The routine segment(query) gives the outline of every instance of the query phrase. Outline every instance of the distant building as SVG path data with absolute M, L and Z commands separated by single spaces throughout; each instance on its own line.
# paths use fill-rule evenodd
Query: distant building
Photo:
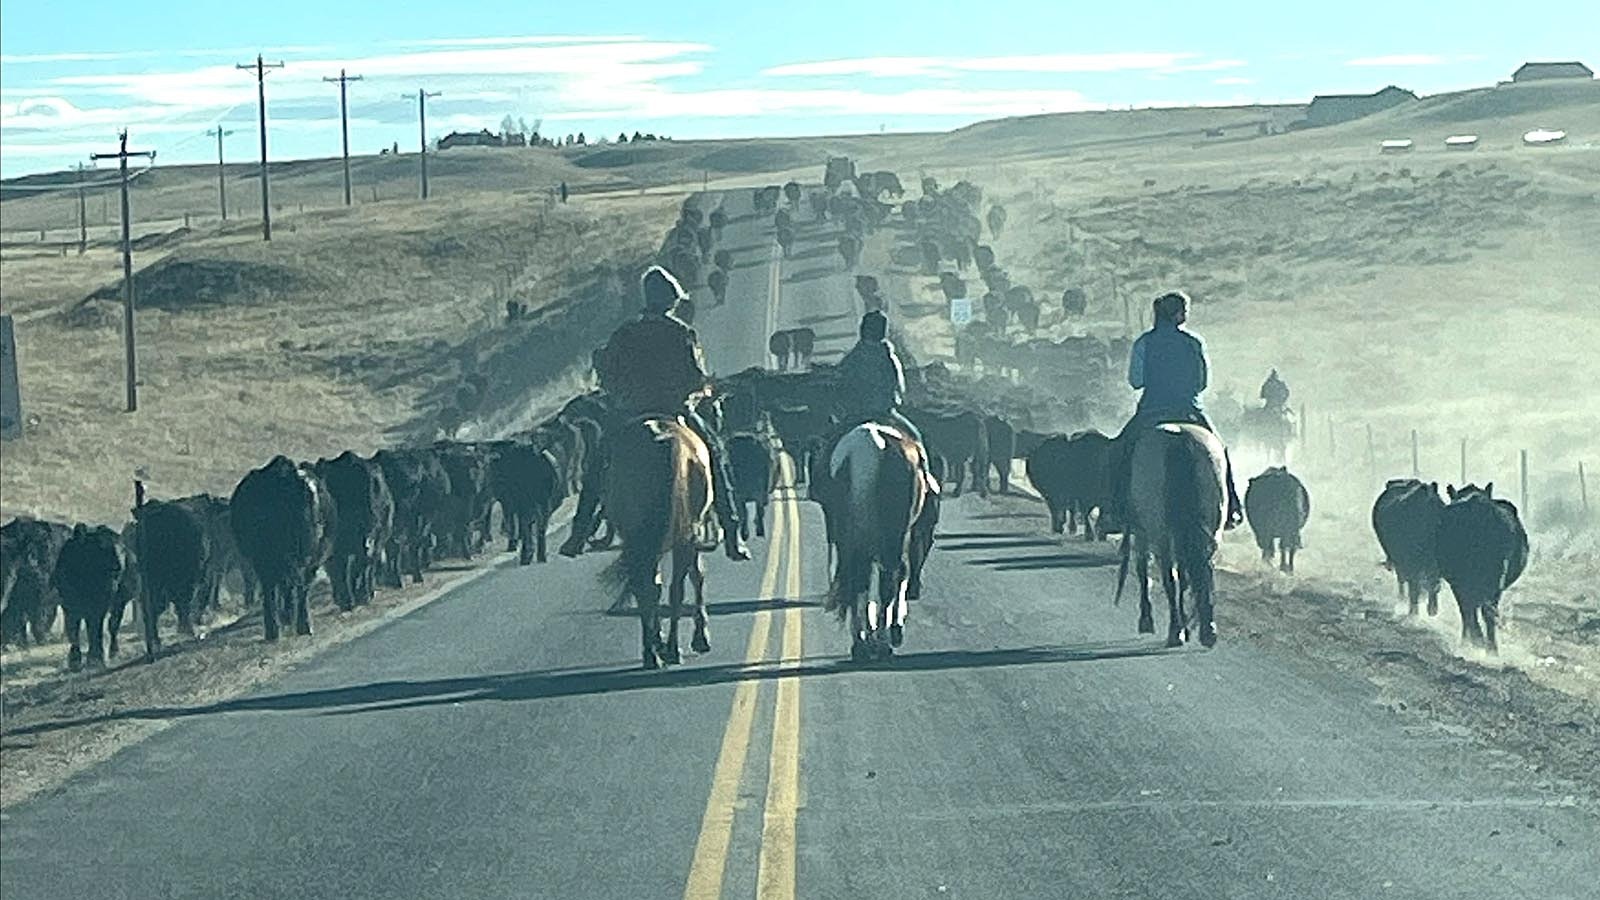
M 1353 120 L 1409 102 L 1415 102 L 1419 99 L 1413 92 L 1391 85 L 1372 94 L 1317 95 L 1307 108 L 1305 126 L 1312 127 L 1330 125 Z
M 478 132 L 459 133 L 453 132 L 440 139 L 438 143 L 438 149 L 443 150 L 463 146 L 477 146 L 498 147 L 503 145 L 502 137 L 485 129 Z
M 1512 74 L 1512 82 L 1523 82 L 1552 79 L 1592 79 L 1595 73 L 1581 62 L 1572 61 L 1568 62 L 1526 62 Z

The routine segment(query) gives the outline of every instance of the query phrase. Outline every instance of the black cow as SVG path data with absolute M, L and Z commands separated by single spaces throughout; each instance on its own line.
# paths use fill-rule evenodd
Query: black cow
M 1440 578 L 1438 554 L 1438 528 L 1445 505 L 1439 495 L 1437 483 L 1424 483 L 1416 479 L 1391 479 L 1375 501 L 1371 516 L 1372 526 L 1385 556 L 1385 566 L 1395 572 L 1399 594 L 1409 601 L 1409 614 L 1417 614 L 1420 594 L 1427 591 L 1427 609 L 1430 616 L 1437 614 Z
M 1270 467 L 1262 473 L 1250 479 L 1243 501 L 1247 518 L 1265 562 L 1271 563 L 1276 549 L 1281 572 L 1293 574 L 1296 553 L 1302 545 L 1301 532 L 1310 514 L 1310 496 L 1304 484 L 1284 467 Z
M 1446 486 L 1450 502 L 1441 513 L 1438 530 L 1438 569 L 1456 598 L 1462 622 L 1462 639 L 1495 655 L 1498 650 L 1496 633 L 1500 599 L 1504 590 L 1516 582 L 1526 567 L 1530 543 L 1514 503 L 1493 497 L 1493 482 L 1481 488 L 1470 484 L 1460 489 Z
M 380 466 L 348 450 L 333 459 L 320 459 L 313 470 L 326 486 L 333 499 L 337 511 L 333 545 L 328 568 L 335 602 L 345 611 L 373 600 L 375 576 L 381 567 L 383 550 L 389 545 L 394 523 L 394 502 Z
M 1010 494 L 1011 463 L 1016 456 L 1017 436 L 1012 426 L 1001 417 L 994 415 L 985 415 L 984 420 L 990 463 L 996 471 L 1000 494 Z
M 80 640 L 81 632 L 86 629 L 90 668 L 104 668 L 106 661 L 105 637 L 109 629 L 111 655 L 115 656 L 122 617 L 127 602 L 138 593 L 138 572 L 131 555 L 116 532 L 106 526 L 88 526 L 81 523 L 75 526 L 57 556 L 51 582 L 59 597 L 65 617 L 65 628 L 69 642 L 68 666 L 73 672 L 82 669 L 84 662 Z
M 1052 531 L 1076 534 L 1079 520 L 1083 523 L 1085 540 L 1095 540 L 1120 529 L 1111 514 L 1112 500 L 1110 469 L 1111 439 L 1094 429 L 1069 435 L 1055 435 L 1041 441 L 1027 457 L 1026 470 L 1030 481 L 1044 498 L 1050 513 Z
M 549 519 L 566 494 L 566 481 L 556 457 L 548 450 L 530 443 L 504 441 L 491 445 L 489 473 L 493 495 L 498 499 L 511 536 L 507 549 L 519 551 L 519 565 L 529 565 L 535 557 L 542 563 L 546 561 L 546 538 Z
M 445 441 L 434 444 L 434 448 L 450 482 L 450 493 L 434 512 L 434 530 L 442 553 L 461 559 L 469 559 L 481 550 L 488 536 L 485 524 L 492 502 L 487 464 L 479 448 L 471 444 Z
M 384 580 L 390 587 L 400 587 L 403 574 L 409 574 L 415 584 L 422 582 L 422 572 L 431 564 L 434 547 L 434 524 L 436 511 L 449 502 L 451 488 L 449 476 L 432 449 L 384 449 L 374 454 L 371 460 L 382 471 L 394 505 L 393 525 L 385 552 Z
M 195 634 L 194 624 L 199 613 L 209 603 L 211 583 L 220 583 L 220 576 L 213 578 L 211 511 L 208 497 L 191 497 L 171 501 L 151 500 L 135 508 L 131 541 L 138 556 L 142 585 L 142 622 L 146 663 L 154 662 L 160 651 L 159 619 L 169 606 L 175 612 L 180 632 L 188 637 Z
M 716 301 L 720 305 L 726 302 L 728 283 L 728 276 L 725 270 L 721 268 L 715 268 L 707 275 L 707 285 Z
M 952 497 L 959 497 L 966 473 L 970 472 L 974 489 L 982 496 L 988 496 L 987 471 L 990 465 L 987 431 L 980 415 L 970 410 L 937 411 L 929 409 L 908 408 L 903 411 L 922 433 L 929 455 L 943 458 L 953 485 Z
M 73 530 L 64 524 L 20 516 L 0 528 L 0 644 L 13 643 L 25 646 L 31 637 L 34 642 L 43 642 L 50 630 L 56 616 L 59 598 L 51 583 L 57 557 Z
M 764 437 L 749 433 L 736 433 L 727 440 L 727 447 L 734 499 L 740 510 L 740 528 L 741 538 L 748 540 L 752 519 L 756 536 L 765 536 L 766 509 L 771 487 L 773 461 L 771 444 Z M 754 504 L 754 517 L 746 514 L 748 504 Z
M 333 497 L 314 472 L 280 455 L 241 478 L 229 501 L 230 524 L 239 549 L 255 571 L 260 587 L 265 638 L 271 642 L 278 639 L 280 625 L 292 620 L 297 634 L 311 634 L 308 592 L 316 572 L 331 556 L 338 518 Z
M 815 347 L 816 335 L 814 329 L 807 327 L 801 327 L 790 330 L 790 347 L 794 357 L 794 365 L 799 366 L 810 366 Z

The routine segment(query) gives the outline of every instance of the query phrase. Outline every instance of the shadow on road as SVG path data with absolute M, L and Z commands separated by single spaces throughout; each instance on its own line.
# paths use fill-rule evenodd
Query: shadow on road
M 854 313 L 838 313 L 840 314 L 822 315 L 816 315 L 804 317 L 795 320 L 798 326 L 807 326 L 846 319 L 855 319 Z
M 1117 561 L 1106 556 L 1074 553 L 1052 554 L 1028 556 L 1006 556 L 986 557 L 964 560 L 965 564 L 971 566 L 986 566 L 1000 572 L 1013 571 L 1029 571 L 1047 569 L 1072 569 L 1110 567 L 1115 566 Z
M 934 549 L 946 551 L 974 551 L 1054 547 L 1059 546 L 1056 541 L 1034 537 L 1025 538 L 1021 537 L 993 540 L 976 540 L 979 536 L 973 535 L 974 540 L 963 542 L 941 544 L 936 541 Z
M 707 602 L 707 613 L 714 617 L 755 613 L 761 611 L 775 611 L 789 609 L 820 608 L 822 604 L 818 601 L 778 598 L 715 602 Z M 637 617 L 637 611 L 631 607 L 620 610 L 608 610 L 604 613 L 607 617 L 632 619 Z M 684 619 L 693 615 L 693 606 L 685 602 L 682 612 Z M 669 613 L 664 602 L 662 608 L 663 618 Z
M 820 278 L 829 274 L 834 270 L 829 266 L 820 266 L 800 270 L 784 278 L 784 283 L 795 283 Z
M 321 711 L 327 715 L 345 715 L 490 701 L 512 702 L 707 686 L 792 677 L 811 678 L 844 675 L 863 668 L 885 674 L 894 674 L 1100 661 L 1157 656 L 1174 652 L 1150 638 L 1129 642 L 1108 642 L 986 650 L 945 650 L 895 655 L 890 662 L 868 666 L 852 665 L 840 655 L 808 657 L 787 668 L 776 662 L 755 664 L 729 663 L 705 666 L 687 666 L 652 672 L 634 666 L 601 668 L 532 670 L 518 673 L 413 681 L 385 681 L 328 689 L 244 698 L 200 706 L 140 708 L 92 717 L 41 723 L 6 733 L 7 739 L 110 721 L 184 719 L 227 713 Z M 842 652 L 845 641 L 842 636 L 837 639 Z

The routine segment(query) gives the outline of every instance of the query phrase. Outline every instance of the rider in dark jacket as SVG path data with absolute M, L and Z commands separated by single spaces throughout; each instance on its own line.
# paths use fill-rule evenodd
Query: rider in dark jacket
M 1259 394 L 1260 399 L 1264 402 L 1264 408 L 1272 412 L 1280 414 L 1287 409 L 1290 393 L 1288 386 L 1279 376 L 1274 367 L 1262 385 Z
M 749 560 L 750 554 L 739 535 L 739 516 L 720 438 L 690 405 L 707 393 L 709 381 L 695 330 L 673 315 L 674 306 L 687 298 L 680 284 L 667 270 L 653 266 L 643 276 L 644 311 L 639 318 L 618 328 L 593 358 L 602 389 L 611 397 L 613 408 L 623 420 L 648 415 L 677 415 L 705 442 L 711 457 L 713 503 L 723 529 L 727 555 L 734 560 Z M 563 555 L 576 556 L 583 552 L 583 537 L 591 533 L 602 484 L 585 483 L 570 538 L 559 550 Z
M 858 342 L 841 360 L 837 368 L 840 390 L 837 402 L 841 429 L 848 429 L 869 421 L 896 426 L 909 435 L 924 448 L 923 459 L 925 473 L 927 453 L 920 431 L 901 411 L 905 390 L 904 370 L 893 345 L 886 337 L 887 318 L 880 310 L 866 313 L 861 319 Z M 936 486 L 930 477 L 930 485 Z
M 1199 336 L 1183 328 L 1190 305 L 1189 297 L 1181 292 L 1172 292 L 1159 297 L 1153 304 L 1153 327 L 1136 340 L 1131 351 L 1128 379 L 1130 386 L 1142 391 L 1135 414 L 1117 437 L 1114 458 L 1113 484 L 1125 512 L 1133 442 L 1143 428 L 1165 422 L 1183 422 L 1196 424 L 1215 434 L 1215 430 L 1203 410 L 1201 395 L 1208 385 L 1209 363 L 1204 344 Z M 1230 458 L 1227 465 L 1226 486 L 1228 498 L 1227 528 L 1236 527 L 1242 520 L 1242 508 L 1236 491 Z

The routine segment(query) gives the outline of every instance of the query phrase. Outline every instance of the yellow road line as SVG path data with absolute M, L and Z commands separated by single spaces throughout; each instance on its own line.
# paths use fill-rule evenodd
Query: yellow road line
M 799 781 L 798 773 L 800 682 L 797 675 L 791 674 L 778 680 L 767 795 L 764 811 L 756 896 L 762 900 L 792 900 L 796 891 L 796 827 Z M 799 599 L 801 583 L 800 526 L 797 499 L 791 494 L 782 501 L 784 515 L 788 519 L 787 570 L 784 598 L 792 602 Z M 789 608 L 784 611 L 781 665 L 791 670 L 800 664 L 803 651 L 803 621 L 801 608 Z M 783 471 L 788 475 L 788 459 L 783 459 Z
M 710 900 L 721 896 L 728 851 L 731 842 L 734 812 L 749 746 L 757 700 L 759 682 L 752 679 L 738 681 L 723 739 L 684 894 L 685 900 Z M 783 551 L 782 539 L 786 526 L 781 516 L 775 515 L 760 590 L 760 600 L 774 597 Z M 770 610 L 760 610 L 754 617 L 751 635 L 744 658 L 746 666 L 758 663 L 765 657 L 772 618 Z

